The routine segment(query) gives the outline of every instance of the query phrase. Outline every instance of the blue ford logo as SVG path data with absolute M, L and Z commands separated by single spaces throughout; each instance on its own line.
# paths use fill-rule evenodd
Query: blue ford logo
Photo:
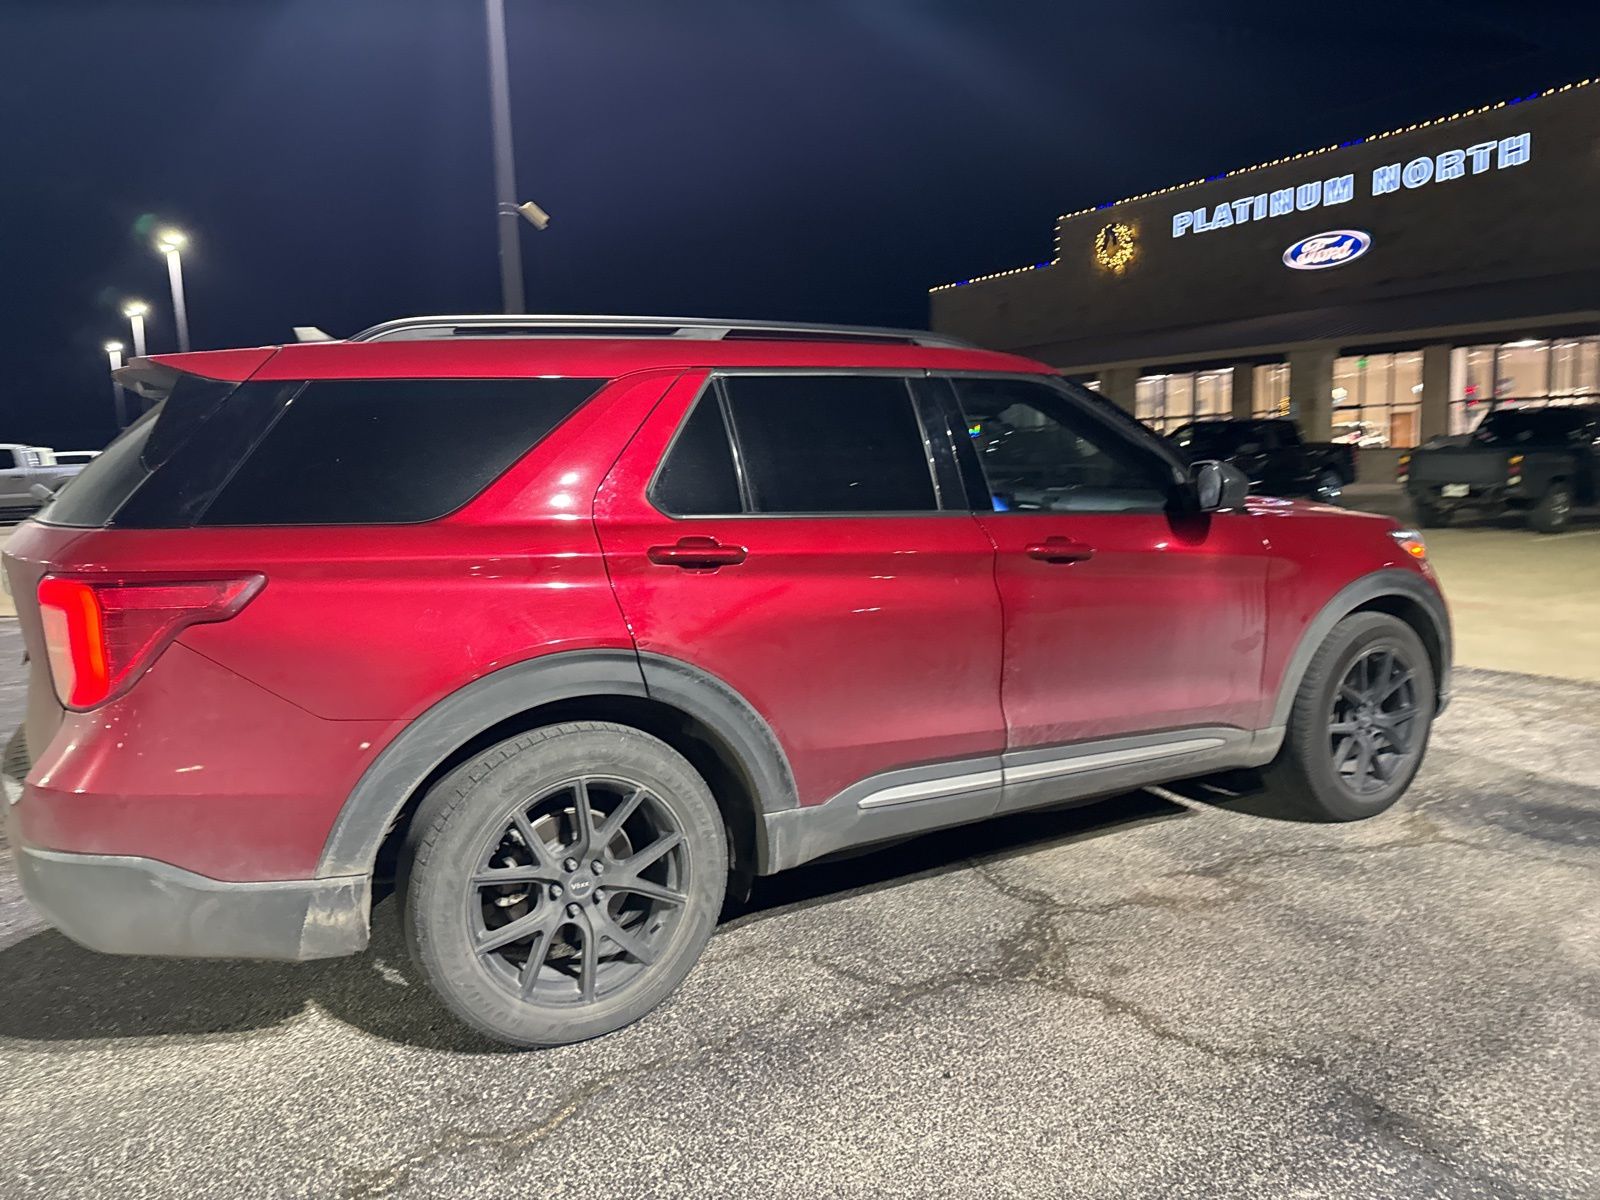
M 1289 246 L 1282 255 L 1285 266 L 1298 270 L 1319 270 L 1343 265 L 1361 256 L 1370 248 L 1372 239 L 1366 232 L 1354 230 L 1334 230 L 1308 236 Z

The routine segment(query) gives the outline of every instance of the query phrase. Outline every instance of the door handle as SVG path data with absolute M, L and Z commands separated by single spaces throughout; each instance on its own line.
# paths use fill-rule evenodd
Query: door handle
M 748 551 L 742 546 L 723 544 L 708 536 L 685 536 L 675 544 L 652 546 L 647 551 L 647 556 L 652 563 L 690 570 L 714 570 L 722 566 L 737 565 L 745 560 Z
M 1065 537 L 1053 536 L 1042 542 L 1028 545 L 1025 550 L 1029 557 L 1049 563 L 1060 564 L 1068 564 L 1087 560 L 1093 557 L 1094 549 L 1086 544 Z

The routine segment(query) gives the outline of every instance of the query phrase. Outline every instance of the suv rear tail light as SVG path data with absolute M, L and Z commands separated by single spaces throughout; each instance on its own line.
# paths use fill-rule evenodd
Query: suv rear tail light
M 236 615 L 262 587 L 266 577 L 257 574 L 216 579 L 105 579 L 47 576 L 40 581 L 37 592 L 52 682 L 62 705 L 79 711 L 101 705 L 127 689 L 183 629 L 193 624 L 222 621 Z

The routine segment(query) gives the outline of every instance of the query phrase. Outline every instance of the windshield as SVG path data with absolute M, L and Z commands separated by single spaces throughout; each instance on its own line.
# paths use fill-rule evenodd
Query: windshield
M 1501 409 L 1488 414 L 1471 436 L 1474 443 L 1489 446 L 1515 446 L 1542 443 L 1565 443 L 1588 423 L 1589 415 L 1581 410 L 1554 408 L 1540 409 Z

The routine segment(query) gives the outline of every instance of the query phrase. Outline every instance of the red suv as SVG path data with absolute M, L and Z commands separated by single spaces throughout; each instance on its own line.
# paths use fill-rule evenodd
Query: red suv
M 1390 806 L 1411 782 L 1449 687 L 1449 621 L 1419 538 L 1388 519 L 1295 501 L 1249 499 L 1232 467 L 1183 463 L 1161 438 L 1043 365 L 916 332 L 655 319 L 450 317 L 394 321 L 344 342 L 148 357 L 123 374 L 154 405 L 9 543 L 4 562 L 32 665 L 27 721 L 6 753 L 9 832 L 24 890 L 45 918 L 83 945 L 115 953 L 310 959 L 364 948 L 373 896 L 394 885 L 419 968 L 457 1015 L 495 1037 L 527 1046 L 567 1042 L 618 1029 L 672 993 L 702 952 L 728 890 L 822 856 L 965 822 L 1228 769 L 1261 767 L 1268 793 L 1323 820 L 1368 817 Z

